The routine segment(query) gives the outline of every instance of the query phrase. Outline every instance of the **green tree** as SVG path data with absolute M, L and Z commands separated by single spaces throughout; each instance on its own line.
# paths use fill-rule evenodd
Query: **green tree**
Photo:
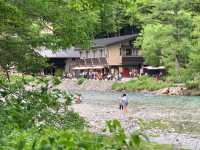
M 9 80 L 9 71 L 8 71 L 11 66 L 15 66 L 22 69 L 19 71 L 25 71 L 26 67 L 30 71 L 31 67 L 27 67 L 27 65 L 34 64 L 34 66 L 39 66 L 43 66 L 44 62 L 39 65 L 39 60 L 38 56 L 35 52 L 35 48 L 36 49 L 43 46 L 53 49 L 64 48 L 72 46 L 77 46 L 88 47 L 91 39 L 95 33 L 98 20 L 95 3 L 90 0 L 84 0 L 72 1 L 74 0 L 64 1 L 59 0 L 57 1 L 52 1 L 34 0 L 24 1 L 18 0 L 14 1 L 0 0 L 0 65 L 6 73 Z M 26 66 L 22 68 L 24 64 Z M 35 67 L 31 68 L 35 70 Z
M 189 69 L 189 73 L 191 76 L 189 77 L 193 78 L 200 73 L 200 67 L 199 69 L 200 63 L 200 16 L 195 16 L 193 19 L 193 33 L 192 31 L 193 43 L 194 48 L 193 50 L 190 54 L 190 61 L 187 67 L 188 71 Z
M 188 62 L 189 58 L 189 53 L 192 49 L 191 37 L 190 34 L 192 30 L 192 13 L 187 9 L 190 1 L 180 0 L 171 0 L 167 1 L 161 0 L 155 0 L 148 4 L 152 7 L 152 11 L 147 16 L 146 22 L 144 26 L 144 31 L 142 35 L 142 42 L 140 39 L 142 49 L 146 60 L 152 59 L 153 54 L 154 56 L 153 58 L 157 57 L 154 62 L 149 64 L 157 65 L 161 63 L 168 67 L 170 73 L 174 72 L 178 73 L 182 67 L 185 67 Z M 151 54 L 152 51 L 152 55 L 147 54 Z M 150 35 L 150 40 L 149 38 Z
M 100 26 L 99 32 L 104 33 L 109 37 L 110 34 L 120 35 L 120 30 L 125 27 L 130 26 L 134 26 L 139 28 L 140 25 L 139 22 L 136 11 L 137 9 L 137 7 L 135 1 L 129 0 L 112 0 L 106 1 L 108 0 L 105 0 L 101 1 L 99 6 Z

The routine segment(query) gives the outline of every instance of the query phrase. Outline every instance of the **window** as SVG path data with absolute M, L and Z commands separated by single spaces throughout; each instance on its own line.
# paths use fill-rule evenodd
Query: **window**
M 103 49 L 100 49 L 100 57 L 103 57 Z
M 138 49 L 133 49 L 133 54 L 134 56 L 138 56 Z
M 105 56 L 105 50 L 104 49 L 100 49 L 100 56 L 101 58 Z
M 131 56 L 132 54 L 132 50 L 127 48 L 126 51 L 126 56 Z
M 93 50 L 93 58 L 96 58 L 96 50 Z
M 90 51 L 86 51 L 86 60 L 88 58 L 89 52 Z
M 106 56 L 109 57 L 109 50 L 107 48 L 107 50 L 106 53 L 107 51 Z
M 83 54 L 80 50 L 80 58 L 84 57 L 82 56 Z

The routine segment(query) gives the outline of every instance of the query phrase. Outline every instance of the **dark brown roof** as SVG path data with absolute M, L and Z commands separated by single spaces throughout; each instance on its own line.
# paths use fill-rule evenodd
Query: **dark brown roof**
M 111 45 L 122 42 L 123 41 L 129 40 L 132 39 L 138 35 L 135 34 L 130 35 L 120 36 L 108 38 L 96 39 L 92 41 L 91 48 L 105 47 Z

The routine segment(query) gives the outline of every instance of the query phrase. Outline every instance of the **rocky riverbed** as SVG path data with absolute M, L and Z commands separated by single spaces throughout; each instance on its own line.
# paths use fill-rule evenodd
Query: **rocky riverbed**
M 75 90 L 78 91 L 91 91 L 89 90 L 96 91 L 113 91 L 112 88 L 112 86 L 115 81 L 95 80 L 86 80 L 83 84 L 79 85 L 78 86 L 77 79 L 70 80 L 72 79 L 65 79 L 67 80 L 63 80 L 61 84 L 58 86 L 62 89 L 66 89 L 71 91 Z M 178 85 L 175 87 L 171 87 L 165 88 L 155 91 L 148 91 L 144 89 L 145 90 L 138 91 L 136 92 L 147 93 L 152 93 L 158 95 L 185 95 L 192 96 L 190 95 L 196 96 L 200 95 L 200 91 L 198 90 L 187 90 L 184 85 Z M 125 82 L 129 80 L 131 80 L 127 78 L 122 81 L 117 81 L 120 82 Z
M 199 127 L 200 129 L 200 125 L 196 119 L 199 119 L 199 111 L 194 114 L 193 120 L 191 120 L 190 115 L 193 115 L 194 112 L 190 111 L 184 113 L 179 110 L 168 109 L 163 107 L 156 107 L 152 106 L 148 107 L 143 105 L 136 105 L 133 107 L 129 108 L 128 113 L 124 113 L 118 109 L 118 105 L 109 105 L 97 103 L 96 104 L 92 104 L 85 102 L 81 104 L 73 104 L 72 108 L 87 120 L 89 124 L 89 128 L 92 132 L 96 132 L 103 133 L 106 126 L 106 121 L 115 119 L 120 120 L 121 124 L 128 134 L 130 134 L 136 130 L 141 130 L 149 136 L 150 140 L 156 142 L 164 144 L 173 144 L 183 148 L 189 149 L 200 150 L 200 134 L 194 131 L 197 130 L 197 132 Z M 176 123 L 176 126 L 170 123 Z M 188 129 L 182 129 L 186 127 Z
M 152 93 L 145 91 L 145 93 L 137 92 L 136 93 L 130 92 L 128 94 L 130 104 L 129 105 L 129 110 L 127 114 L 125 114 L 119 110 L 118 101 L 119 96 L 123 93 L 112 91 L 112 87 L 113 81 L 101 81 L 89 80 L 81 85 L 77 85 L 77 80 L 64 80 L 59 87 L 63 90 L 70 91 L 77 93 L 81 93 L 83 98 L 83 103 L 79 104 L 75 104 L 71 107 L 87 120 L 89 124 L 89 129 L 94 132 L 98 132 L 102 133 L 104 130 L 106 125 L 106 121 L 109 120 L 118 119 L 128 134 L 129 134 L 136 130 L 141 130 L 149 136 L 151 141 L 152 141 L 164 144 L 174 144 L 184 148 L 189 149 L 200 150 L 200 97 L 174 96 L 161 96 L 163 93 L 159 91 Z M 177 89 L 173 88 L 171 91 L 175 92 Z M 181 87 L 179 90 L 182 91 Z
M 96 80 L 87 80 L 80 85 L 78 85 L 77 80 L 78 79 L 72 79 L 74 80 L 68 79 L 67 79 L 63 81 L 62 82 L 59 86 L 59 88 L 64 89 L 66 89 L 72 91 L 74 90 L 79 91 L 91 91 L 89 90 L 98 91 L 111 91 L 112 89 L 112 84 L 115 82 L 113 81 Z

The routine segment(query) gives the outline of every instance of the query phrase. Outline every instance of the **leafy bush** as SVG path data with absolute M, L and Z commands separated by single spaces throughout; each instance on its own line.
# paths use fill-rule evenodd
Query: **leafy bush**
M 110 132 L 110 136 L 95 134 L 87 131 L 79 130 L 80 131 L 74 130 L 66 130 L 53 128 L 49 127 L 44 129 L 44 128 L 40 129 L 40 130 L 33 128 L 29 130 L 19 131 L 14 131 L 11 135 L 4 137 L 0 137 L 0 143 L 2 149 L 10 149 L 41 150 L 59 149 L 62 150 L 101 150 L 117 150 L 121 149 L 126 150 L 133 150 L 146 149 L 150 150 L 171 149 L 171 147 L 167 145 L 161 145 L 153 143 L 150 143 L 144 139 L 147 137 L 139 132 L 134 132 L 131 136 L 126 136 L 123 127 L 122 129 L 118 120 L 108 121 L 108 129 Z
M 55 74 L 56 77 L 62 77 L 63 73 L 63 70 L 59 68 L 57 68 Z
M 185 83 L 187 88 L 193 90 L 191 89 L 196 89 L 196 90 L 200 89 L 200 74 L 198 73 L 192 73 L 194 74 L 190 76 L 192 76 L 192 78 L 188 78 L 188 81 L 187 79 Z
M 112 85 L 112 89 L 117 90 L 126 90 L 130 91 L 147 90 L 151 90 L 149 91 L 157 90 L 167 87 L 172 86 L 172 84 L 170 83 L 165 82 L 160 80 L 158 81 L 155 79 L 151 77 L 147 76 L 142 76 L 137 79 L 128 81 L 129 82 L 121 83 L 117 82 Z
M 77 83 L 78 85 L 82 85 L 86 80 L 86 78 L 85 78 L 81 77 L 83 78 L 78 78 Z
M 198 81 L 190 80 L 192 81 L 187 81 L 186 83 L 186 87 L 189 89 L 198 89 L 200 84 L 200 82 Z
M 54 88 L 55 82 L 46 78 L 39 78 L 33 82 L 28 82 L 24 78 L 16 80 L 15 82 L 8 83 L 2 76 L 0 79 L 0 132 L 9 132 L 15 129 L 26 129 L 34 127 L 48 126 L 52 126 L 60 128 L 83 128 L 85 124 L 84 121 L 78 114 L 71 111 L 68 111 L 68 107 L 73 99 L 72 95 Z

